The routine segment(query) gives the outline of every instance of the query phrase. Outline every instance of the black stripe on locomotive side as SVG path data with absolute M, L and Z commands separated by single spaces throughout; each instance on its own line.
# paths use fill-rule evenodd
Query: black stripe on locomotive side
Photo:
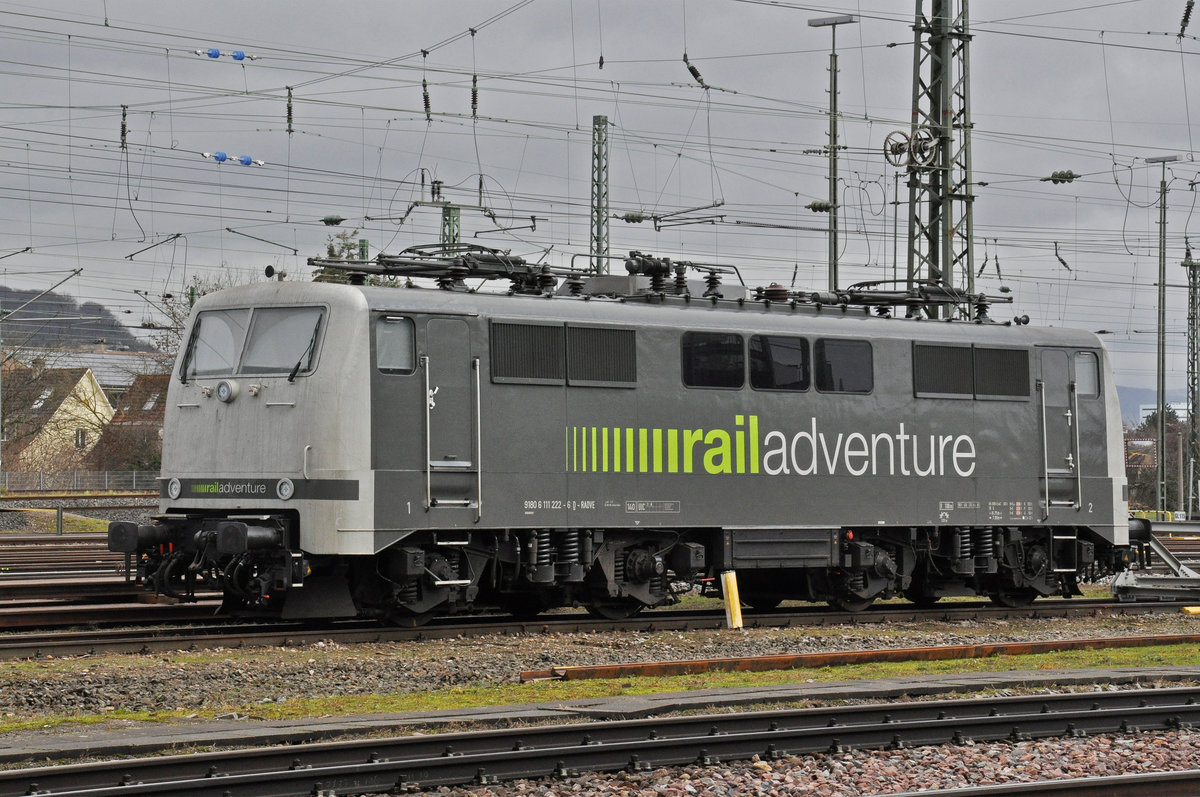
M 210 479 L 180 479 L 181 492 L 178 500 L 197 499 L 260 498 L 274 501 L 279 500 L 276 489 L 280 479 L 242 479 L 214 478 Z M 358 479 L 318 479 L 306 480 L 298 479 L 293 481 L 294 493 L 289 500 L 358 500 L 360 493 Z M 168 491 L 169 478 L 159 478 L 159 498 L 169 498 Z

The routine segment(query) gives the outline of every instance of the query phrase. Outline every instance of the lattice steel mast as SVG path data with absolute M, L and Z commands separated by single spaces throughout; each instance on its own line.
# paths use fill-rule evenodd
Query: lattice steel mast
M 974 293 L 972 204 L 974 199 L 971 171 L 970 134 L 968 0 L 931 0 L 931 14 L 924 14 L 924 0 L 916 0 L 912 118 L 909 136 L 910 155 L 908 159 L 909 224 L 908 286 L 921 281 L 950 288 L 958 287 Z M 954 312 L 947 306 L 941 312 Z M 926 309 L 932 315 L 937 308 Z
M 609 177 L 608 154 L 608 118 L 603 115 L 595 115 L 593 119 L 592 143 L 593 147 L 591 190 L 591 230 L 590 239 L 591 271 L 597 274 L 608 273 L 609 235 Z

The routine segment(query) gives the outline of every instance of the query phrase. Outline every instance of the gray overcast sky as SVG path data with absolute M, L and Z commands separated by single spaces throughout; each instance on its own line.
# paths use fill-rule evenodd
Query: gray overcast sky
M 464 238 L 559 263 L 587 250 L 592 116 L 610 119 L 610 210 L 662 214 L 724 203 L 680 216 L 701 223 L 664 227 L 611 221 L 611 249 L 737 264 L 751 286 L 775 281 L 815 290 L 825 287 L 826 218 L 803 207 L 827 195 L 825 157 L 809 152 L 826 144 L 830 29 L 807 27 L 808 18 L 853 12 L 861 23 L 839 28 L 843 282 L 892 277 L 897 248 L 903 274 L 907 207 L 901 206 L 899 246 L 893 238 L 895 170 L 882 159 L 882 140 L 910 120 L 914 3 L 878 0 L 816 4 L 690 0 L 507 0 L 500 2 L 152 2 L 140 0 L 47 0 L 36 5 L 1 1 L 0 255 L 34 248 L 0 260 L 0 280 L 21 287 L 47 287 L 71 267 L 85 271 L 67 286 L 77 297 L 132 311 L 132 324 L 155 315 L 135 290 L 155 296 L 228 269 L 243 280 L 270 264 L 307 279 L 306 257 L 321 254 L 331 232 L 357 229 L 375 254 L 437 239 L 439 215 L 419 208 L 401 221 L 425 178 L 443 180 L 451 200 L 493 208 L 497 220 L 464 210 Z M 1029 314 L 1035 323 L 1106 329 L 1120 384 L 1153 386 L 1160 165 L 1145 164 L 1148 155 L 1179 154 L 1168 177 L 1169 387 L 1182 388 L 1186 368 L 1184 238 L 1200 235 L 1195 203 L 1191 96 L 1200 99 L 1199 40 L 1179 33 L 1186 0 L 977 0 L 972 4 L 971 83 L 976 204 L 976 265 L 989 262 L 976 287 L 995 294 L 1003 282 L 1016 300 L 992 315 Z M 200 155 L 219 151 L 265 161 L 265 165 L 219 164 Z M 1084 177 L 1056 186 L 1038 178 L 1068 168 Z M 682 59 L 685 51 L 711 89 L 697 86 Z M 293 132 L 287 133 L 287 88 L 293 89 Z M 478 118 L 471 110 L 472 75 L 478 80 Z M 347 219 L 340 228 L 320 223 L 329 214 Z M 422 81 L 428 84 L 431 119 L 425 117 Z M 215 59 L 193 53 L 210 47 L 227 54 Z M 120 142 L 122 106 L 126 106 L 126 148 Z M 234 61 L 235 49 L 258 58 Z

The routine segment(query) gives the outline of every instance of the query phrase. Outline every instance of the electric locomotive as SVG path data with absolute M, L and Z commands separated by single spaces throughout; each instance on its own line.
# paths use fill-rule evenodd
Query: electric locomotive
M 872 285 L 822 294 L 721 284 L 731 269 L 631 254 L 620 277 L 560 271 L 481 247 L 414 248 L 366 262 L 312 261 L 350 270 L 350 284 L 270 282 L 223 290 L 197 301 L 168 391 L 158 514 L 151 524 L 111 523 L 109 548 L 128 553 L 137 579 L 156 592 L 190 600 L 201 590 L 219 590 L 228 609 L 301 617 L 372 616 L 408 623 L 436 614 L 493 606 L 526 617 L 555 606 L 581 605 L 602 616 L 618 617 L 673 601 L 677 592 L 734 570 L 745 603 L 767 609 L 787 598 L 826 602 L 853 611 L 895 594 L 926 605 L 945 595 L 976 594 L 1012 606 L 1049 594 L 1077 595 L 1078 584 L 1127 567 L 1129 546 L 1119 407 L 1106 351 L 1091 333 L 991 320 L 988 299 L 926 284 L 893 291 Z M 511 281 L 508 293 L 478 289 L 494 277 Z M 955 320 L 933 318 L 939 305 L 956 308 Z M 399 288 L 368 283 L 403 279 Z

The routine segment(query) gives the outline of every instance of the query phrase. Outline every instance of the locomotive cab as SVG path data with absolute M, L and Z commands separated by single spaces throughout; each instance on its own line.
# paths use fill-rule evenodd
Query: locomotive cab
M 109 547 L 137 555 L 137 576 L 158 592 L 190 600 L 198 590 L 216 590 L 225 596 L 226 608 L 280 608 L 287 603 L 299 607 L 303 600 L 285 600 L 290 594 L 301 595 L 329 571 L 322 558 L 342 554 L 350 541 L 337 539 L 338 527 L 370 527 L 370 517 L 359 510 L 360 490 L 369 489 L 365 423 L 367 396 L 354 388 L 366 370 L 365 337 L 357 322 L 363 311 L 361 294 L 318 284 L 270 283 L 219 292 L 202 298 L 197 304 L 168 389 L 161 476 L 159 480 L 160 510 L 152 525 L 112 524 L 109 534 Z M 356 611 L 348 599 L 335 600 L 320 611 L 352 615 Z

